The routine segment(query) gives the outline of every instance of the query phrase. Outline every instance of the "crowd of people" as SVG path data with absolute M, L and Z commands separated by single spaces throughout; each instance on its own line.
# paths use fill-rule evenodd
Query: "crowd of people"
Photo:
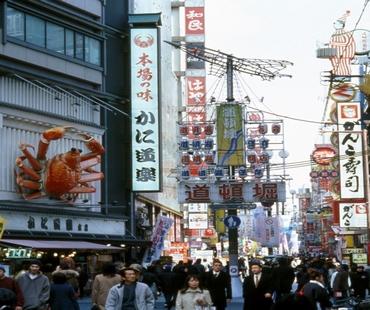
M 101 273 L 95 276 L 92 287 L 92 299 L 94 310 L 154 310 L 159 295 L 163 294 L 166 309 L 195 310 L 201 309 L 224 310 L 232 299 L 232 286 L 227 262 L 225 266 L 221 260 L 215 259 L 211 262 L 199 259 L 195 260 L 189 259 L 185 262 L 180 260 L 176 265 L 166 264 L 160 259 L 144 267 L 136 262 L 126 263 L 121 261 L 104 263 L 101 268 Z M 359 265 L 348 266 L 338 263 L 335 259 L 318 257 L 310 258 L 292 258 L 280 257 L 275 261 L 266 261 L 255 259 L 239 259 L 239 268 L 242 272 L 242 290 L 244 301 L 244 310 L 278 310 L 282 309 L 319 310 L 331 309 L 333 303 L 347 298 L 351 295 L 363 299 L 370 290 L 370 271 Z M 83 288 L 87 281 L 87 274 L 83 272 L 80 266 L 75 267 L 67 262 L 61 263 L 53 273 L 51 282 L 40 270 L 41 262 L 34 258 L 29 264 L 28 268 L 15 277 L 6 277 L 6 267 L 0 264 L 0 297 L 2 309 L 21 310 L 79 310 L 78 297 L 83 298 Z

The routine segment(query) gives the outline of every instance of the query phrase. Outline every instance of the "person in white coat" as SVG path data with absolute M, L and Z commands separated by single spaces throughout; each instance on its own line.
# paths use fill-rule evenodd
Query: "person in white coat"
M 105 310 L 153 310 L 155 306 L 155 300 L 152 293 L 151 289 L 145 284 L 137 282 L 137 271 L 132 268 L 126 268 L 121 271 L 121 276 L 123 281 L 119 284 L 112 287 L 109 291 L 105 306 Z
M 178 292 L 176 300 L 176 310 L 194 310 L 198 308 L 211 306 L 213 305 L 209 291 L 203 288 L 199 276 L 192 274 L 187 277 L 185 281 L 184 287 Z

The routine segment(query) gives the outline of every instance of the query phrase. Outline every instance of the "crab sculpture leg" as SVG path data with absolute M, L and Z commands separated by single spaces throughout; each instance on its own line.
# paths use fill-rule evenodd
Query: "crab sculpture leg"
M 105 150 L 104 149 L 100 142 L 88 135 L 84 134 L 78 134 L 85 138 L 84 142 L 86 146 L 91 152 L 80 156 L 81 160 L 80 164 L 82 172 L 81 176 L 79 180 L 79 184 L 73 188 L 67 193 L 74 194 L 71 202 L 75 202 L 79 194 L 95 192 L 96 190 L 95 188 L 88 184 L 88 182 L 98 181 L 104 179 L 104 174 L 99 171 L 90 168 L 94 166 L 101 162 L 99 155 L 103 154 Z
M 22 172 L 19 174 L 14 170 L 16 177 L 17 184 L 19 192 L 24 199 L 32 199 L 40 197 L 45 195 L 46 193 L 42 191 L 42 173 L 44 172 L 46 156 L 50 142 L 51 140 L 55 140 L 59 139 L 64 136 L 66 130 L 74 127 L 70 126 L 66 126 L 62 127 L 56 127 L 52 129 L 48 130 L 43 133 L 43 137 L 40 141 L 38 150 L 37 157 L 35 157 L 28 151 L 28 147 L 35 149 L 32 145 L 21 142 L 19 144 L 19 149 L 23 152 L 24 156 L 18 157 L 15 162 L 15 163 L 19 168 Z M 31 195 L 25 196 L 23 189 L 25 187 L 37 191 Z M 26 165 L 23 161 L 27 159 L 31 166 Z M 26 174 L 31 180 L 27 180 L 23 179 Z

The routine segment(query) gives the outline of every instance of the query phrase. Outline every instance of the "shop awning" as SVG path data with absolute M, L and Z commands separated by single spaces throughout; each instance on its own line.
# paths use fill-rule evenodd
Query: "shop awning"
M 5 243 L 14 245 L 19 246 L 40 249 L 75 249 L 96 250 L 122 250 L 122 248 L 100 244 L 82 241 L 66 241 L 44 240 L 33 240 L 11 239 L 7 239 L 5 240 L 0 240 L 0 243 Z

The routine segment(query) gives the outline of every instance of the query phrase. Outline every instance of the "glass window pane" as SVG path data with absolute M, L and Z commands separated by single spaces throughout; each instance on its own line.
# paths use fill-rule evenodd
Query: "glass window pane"
M 63 54 L 65 53 L 65 43 L 64 28 L 58 25 L 51 23 L 47 22 L 46 25 L 46 38 L 47 36 L 46 48 Z
M 7 35 L 24 41 L 24 13 L 19 11 L 12 8 L 7 8 Z
M 66 29 L 66 55 L 73 57 L 74 57 L 75 53 L 74 48 L 75 50 L 74 37 L 74 32 L 71 30 Z
M 39 18 L 27 14 L 26 17 L 26 42 L 28 42 L 45 48 L 45 21 Z
M 100 60 L 101 56 L 101 52 L 100 45 L 101 47 L 99 40 L 94 39 L 89 37 L 85 37 L 85 60 L 90 63 L 98 65 L 100 65 L 101 61 Z
M 79 59 L 84 59 L 84 36 L 82 34 L 78 33 L 76 33 L 76 52 L 75 57 Z

